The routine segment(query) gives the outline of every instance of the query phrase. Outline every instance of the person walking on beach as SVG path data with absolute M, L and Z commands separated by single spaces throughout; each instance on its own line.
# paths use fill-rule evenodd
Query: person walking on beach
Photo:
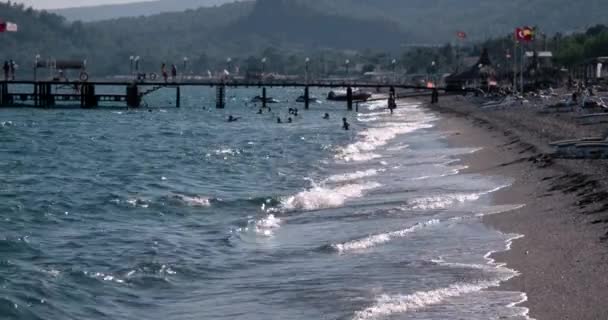
M 392 93 L 391 93 L 388 100 L 388 108 L 390 111 L 391 116 L 394 112 L 394 109 L 396 109 L 395 95 Z
M 173 64 L 171 69 L 171 73 L 172 79 L 174 82 L 177 80 L 177 69 L 175 64 Z
M 161 68 L 161 73 L 165 83 L 168 81 L 168 75 L 166 67 L 166 64 L 164 63 L 162 63 Z
M 9 62 L 7 61 L 5 61 L 3 65 L 4 77 L 5 81 L 8 81 L 9 79 L 9 73 L 10 69 Z

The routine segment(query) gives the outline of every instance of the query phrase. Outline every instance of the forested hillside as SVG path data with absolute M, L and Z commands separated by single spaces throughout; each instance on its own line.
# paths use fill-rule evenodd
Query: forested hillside
M 456 30 L 466 31 L 470 36 L 468 44 L 493 37 L 511 34 L 514 27 L 520 25 L 536 25 L 551 38 L 554 31 L 560 31 L 559 41 L 553 41 L 560 62 L 569 64 L 581 58 L 605 52 L 606 40 L 605 30 L 595 35 L 567 35 L 572 30 L 583 30 L 597 20 L 602 20 L 608 6 L 608 1 L 586 0 L 567 7 L 563 0 L 514 0 L 510 2 L 462 0 L 260 0 L 230 3 L 222 6 L 162 14 L 145 17 L 134 17 L 88 23 L 77 22 L 71 23 L 57 15 L 25 8 L 19 5 L 0 4 L 0 19 L 19 23 L 20 32 L 0 34 L 3 59 L 15 59 L 23 67 L 30 65 L 37 53 L 45 58 L 72 59 L 87 59 L 91 72 L 97 75 L 128 73 L 130 56 L 140 56 L 142 69 L 156 72 L 162 62 L 181 64 L 183 57 L 188 57 L 191 71 L 204 73 L 208 70 L 225 69 L 227 56 L 232 58 L 232 67 L 258 68 L 261 56 L 270 57 L 267 65 L 272 71 L 289 72 L 303 68 L 304 57 L 309 56 L 316 62 L 311 68 L 327 70 L 341 70 L 346 56 L 361 64 L 379 64 L 386 66 L 391 57 L 402 56 L 398 63 L 413 70 L 424 70 L 429 61 L 436 59 L 447 66 L 454 61 L 453 49 L 448 46 L 438 50 L 431 48 L 402 54 L 408 44 L 416 43 L 435 44 L 454 42 Z M 503 55 L 510 39 L 504 38 L 501 43 L 499 55 Z M 437 59 L 445 54 L 446 59 Z
M 149 0 L 145 1 L 125 4 L 104 5 L 88 7 L 78 7 L 54 10 L 52 12 L 63 16 L 70 21 L 75 21 L 79 20 L 85 22 L 106 20 L 124 17 L 129 17 L 146 16 L 169 12 L 176 12 L 185 11 L 191 9 L 197 9 L 201 7 L 211 7 L 237 1 L 237 0 Z
M 607 23 L 608 1 L 602 0 L 582 0 L 578 1 L 554 0 L 456 0 L 316 0 L 312 1 L 304 0 L 297 0 L 308 3 L 315 3 L 318 10 L 336 12 L 355 17 L 379 17 L 399 23 L 403 29 L 410 31 L 417 42 L 432 43 L 448 41 L 454 38 L 454 34 L 458 31 L 467 31 L 471 39 L 483 40 L 493 36 L 501 35 L 521 25 L 537 26 L 545 32 L 550 33 L 582 30 L 599 23 Z

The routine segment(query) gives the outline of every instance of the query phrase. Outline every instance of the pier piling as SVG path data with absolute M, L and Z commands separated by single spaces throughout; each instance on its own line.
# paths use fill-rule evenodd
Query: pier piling
M 219 109 L 224 109 L 225 107 L 225 85 L 223 84 L 219 85 L 218 85 L 216 90 L 216 108 Z
M 348 111 L 352 111 L 353 109 L 353 92 L 352 87 L 348 87 L 347 90 L 347 109 Z
M 141 99 L 139 95 L 139 89 L 137 85 L 136 84 L 132 84 L 127 87 L 126 98 L 127 106 L 131 108 L 138 108 L 140 105 Z
M 8 87 L 6 82 L 3 82 L 0 86 L 0 105 L 2 105 L 3 106 L 7 104 L 6 102 L 6 98 L 8 89 L 7 87 Z
M 304 90 L 305 109 L 306 110 L 310 109 L 309 108 L 310 100 L 309 88 L 307 85 Z
M 262 90 L 262 108 L 266 108 L 267 106 L 267 92 L 266 87 L 263 87 Z
M 181 107 L 181 88 L 182 87 L 178 86 L 176 88 L 176 107 L 179 108 Z

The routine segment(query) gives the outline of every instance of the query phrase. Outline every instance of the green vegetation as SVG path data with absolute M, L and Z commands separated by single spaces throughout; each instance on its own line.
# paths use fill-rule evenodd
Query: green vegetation
M 239 68 L 242 74 L 259 72 L 262 67 L 261 58 L 266 56 L 265 72 L 304 74 L 306 56 L 310 58 L 309 72 L 316 75 L 341 74 L 346 72 L 345 60 L 350 59 L 349 72 L 407 70 L 412 73 L 451 72 L 457 67 L 459 51 L 455 46 L 455 31 L 466 31 L 470 38 L 461 45 L 460 56 L 478 55 L 482 47 L 488 48 L 496 65 L 509 66 L 505 53 L 513 48 L 511 33 L 515 26 L 526 24 L 539 24 L 545 33 L 561 32 L 544 40 L 540 35 L 535 45 L 538 49 L 545 45 L 556 52 L 556 60 L 559 64 L 570 65 L 590 56 L 608 55 L 608 35 L 605 27 L 597 26 L 580 33 L 567 32 L 601 19 L 608 3 L 596 0 L 584 0 L 573 9 L 562 0 L 515 0 L 511 2 L 460 0 L 457 6 L 450 0 L 317 0 L 313 2 L 302 0 L 259 0 L 226 4 L 222 6 L 155 15 L 148 17 L 135 17 L 87 23 L 78 22 L 70 23 L 60 16 L 9 3 L 0 3 L 1 18 L 19 24 L 20 32 L 0 34 L 0 42 L 3 46 L 1 59 L 14 59 L 21 66 L 20 74 L 28 73 L 37 53 L 44 58 L 69 59 L 86 59 L 91 73 L 97 76 L 129 73 L 130 56 L 141 56 L 140 71 L 157 72 L 162 62 L 175 63 L 181 70 L 183 57 L 188 57 L 188 71 L 198 74 Z M 414 46 L 415 43 L 437 44 L 448 43 L 441 46 Z M 507 33 L 507 37 L 491 38 L 496 35 Z

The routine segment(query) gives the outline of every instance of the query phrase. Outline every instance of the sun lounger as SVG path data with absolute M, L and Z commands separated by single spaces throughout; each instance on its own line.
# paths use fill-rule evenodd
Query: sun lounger
M 608 122 L 608 112 L 604 112 L 602 113 L 596 113 L 584 115 L 577 117 L 577 122 L 583 125 L 588 125 L 595 124 L 604 123 Z
M 608 142 L 590 142 L 588 143 L 581 143 L 576 145 L 576 154 L 585 158 L 597 159 L 598 158 L 608 158 Z

